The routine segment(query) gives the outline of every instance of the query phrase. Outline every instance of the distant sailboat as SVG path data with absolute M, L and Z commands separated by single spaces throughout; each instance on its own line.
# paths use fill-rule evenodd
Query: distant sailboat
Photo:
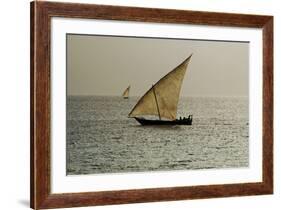
M 177 119 L 177 111 L 180 92 L 185 73 L 190 60 L 192 55 L 190 56 L 170 72 L 162 78 L 154 85 L 143 95 L 129 114 L 129 117 L 134 118 L 142 125 L 192 125 L 192 115 L 189 115 L 188 118 L 183 118 Z M 146 119 L 139 116 L 145 116 L 143 115 L 158 116 L 159 119 Z
M 129 98 L 130 84 L 125 90 L 122 95 L 124 99 L 128 99 Z

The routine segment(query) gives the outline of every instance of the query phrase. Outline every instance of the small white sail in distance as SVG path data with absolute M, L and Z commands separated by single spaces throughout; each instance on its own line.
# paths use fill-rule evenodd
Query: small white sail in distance
M 151 115 L 158 116 L 161 120 L 161 117 L 166 118 L 171 120 L 175 120 L 177 116 L 177 111 L 180 92 L 182 84 L 186 71 L 187 67 L 192 56 L 192 54 L 175 68 L 163 77 L 144 94 L 137 103 L 130 113 L 128 117 L 134 117 L 146 115 Z
M 129 97 L 130 85 L 125 89 L 125 90 L 122 95 L 124 99 L 125 98 L 128 98 Z

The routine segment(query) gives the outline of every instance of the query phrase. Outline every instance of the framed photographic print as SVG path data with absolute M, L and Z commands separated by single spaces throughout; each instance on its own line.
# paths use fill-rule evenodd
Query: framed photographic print
M 35 209 L 57 208 L 147 202 L 269 194 L 273 194 L 273 16 L 268 16 L 144 8 L 36 1 L 31 3 L 31 207 Z

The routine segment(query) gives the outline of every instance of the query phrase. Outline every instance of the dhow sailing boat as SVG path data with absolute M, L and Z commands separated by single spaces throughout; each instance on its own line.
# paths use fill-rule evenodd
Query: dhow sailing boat
M 191 55 L 169 73 L 163 77 L 144 94 L 137 103 L 134 107 L 129 114 L 129 118 L 134 118 L 142 125 L 192 125 L 192 115 L 189 115 L 188 118 L 183 118 L 177 119 L 177 111 L 180 92 L 185 73 L 190 60 L 192 55 Z M 140 117 L 145 115 L 148 116 L 158 116 L 159 119 L 147 119 Z
M 124 99 L 128 99 L 129 98 L 130 84 L 125 90 L 122 95 Z

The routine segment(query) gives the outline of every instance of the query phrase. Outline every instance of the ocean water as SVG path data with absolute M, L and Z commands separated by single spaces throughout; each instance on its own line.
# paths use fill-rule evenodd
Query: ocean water
M 67 101 L 67 166 L 66 171 L 68 175 L 134 172 L 179 170 L 221 168 L 231 168 L 248 167 L 249 161 L 249 156 L 248 103 L 248 98 L 221 97 L 217 98 L 207 97 L 189 97 L 180 99 L 178 111 L 178 116 L 186 117 L 190 114 L 193 114 L 193 126 L 182 125 L 172 126 L 141 126 L 135 119 L 126 117 L 138 100 L 135 96 L 126 100 L 120 97 L 88 96 L 68 96 Z

